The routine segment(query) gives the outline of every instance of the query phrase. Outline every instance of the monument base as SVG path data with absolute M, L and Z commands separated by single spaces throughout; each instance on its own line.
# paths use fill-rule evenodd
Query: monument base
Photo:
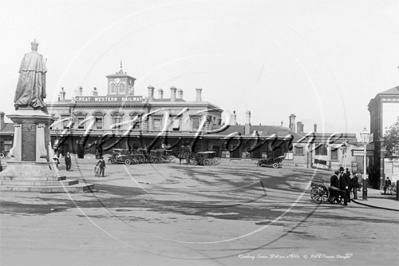
M 7 116 L 14 122 L 14 137 L 13 146 L 10 152 L 12 159 L 8 161 L 6 169 L 0 173 L 0 191 L 24 191 L 48 193 L 61 193 L 91 191 L 95 188 L 93 184 L 79 184 L 79 180 L 66 180 L 66 176 L 60 176 L 52 159 L 55 154 L 51 146 L 50 132 L 49 128 L 56 118 L 49 114 L 40 110 L 34 110 L 29 107 L 27 108 L 21 108 L 14 113 Z
M 67 180 L 65 176 L 58 176 L 57 172 L 51 169 L 50 167 L 55 167 L 55 164 L 47 162 L 23 161 L 17 161 L 9 160 L 6 169 L 0 173 L 0 191 L 21 191 L 30 192 L 53 193 L 71 193 L 89 191 L 94 191 L 94 185 L 90 184 L 79 184 L 79 180 Z

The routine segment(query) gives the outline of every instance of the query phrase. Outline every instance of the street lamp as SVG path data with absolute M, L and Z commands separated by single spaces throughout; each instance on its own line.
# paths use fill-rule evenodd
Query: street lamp
M 364 155 L 363 174 L 363 191 L 362 196 L 363 200 L 367 201 L 367 168 L 366 164 L 367 154 L 366 148 L 369 141 L 370 133 L 366 130 L 368 129 L 364 128 L 363 132 L 360 133 L 361 137 L 364 147 Z

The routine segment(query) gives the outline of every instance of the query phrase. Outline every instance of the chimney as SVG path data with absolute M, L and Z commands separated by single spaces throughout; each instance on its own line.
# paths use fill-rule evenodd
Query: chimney
M 63 86 L 59 94 L 59 97 L 60 101 L 64 101 L 65 100 L 65 96 L 66 92 L 65 93 Z
M 283 121 L 281 121 L 281 127 L 283 127 Z
M 295 119 L 297 117 L 293 114 L 292 113 L 289 117 L 289 129 L 294 132 L 295 132 Z
M 233 111 L 231 123 L 231 125 L 236 125 L 237 124 L 236 119 L 236 111 Z
M 201 91 L 202 93 L 202 88 L 196 88 L 196 102 L 202 102 Z
M 170 89 L 171 91 L 171 96 L 170 100 L 171 102 L 175 102 L 176 100 L 176 88 L 172 86 Z
M 317 131 L 317 124 L 315 122 L 314 127 L 314 133 L 318 132 Z
M 250 133 L 250 124 L 251 126 L 250 119 L 251 113 L 250 111 L 246 111 L 246 117 L 245 130 L 244 134 L 247 135 L 251 134 Z
M 150 85 L 151 86 L 146 87 L 148 88 L 148 101 L 153 101 L 154 99 L 154 87 Z
M 158 97 L 159 99 L 163 99 L 163 89 L 159 88 L 161 89 L 158 89 Z
M 98 92 L 96 87 L 94 87 L 92 93 L 93 96 L 98 96 Z
M 0 112 L 0 130 L 2 130 L 5 126 L 4 118 L 5 114 L 4 112 Z
M 76 88 L 74 92 L 75 92 L 75 96 L 82 96 L 83 94 L 83 87 L 82 86 L 78 86 L 80 87 Z
M 300 134 L 304 133 L 304 126 L 302 122 L 298 121 L 297 124 L 297 133 Z
M 177 92 L 177 98 L 179 99 L 183 99 L 183 90 L 182 89 L 178 89 Z

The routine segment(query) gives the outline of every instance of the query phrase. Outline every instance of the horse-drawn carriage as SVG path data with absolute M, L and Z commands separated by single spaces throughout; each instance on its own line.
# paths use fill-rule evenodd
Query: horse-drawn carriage
M 257 165 L 258 166 L 270 167 L 277 168 L 282 168 L 282 163 L 285 157 L 286 156 L 278 156 L 280 157 L 272 158 L 267 158 L 258 160 Z
M 325 184 L 323 179 L 319 178 L 315 178 L 312 180 L 311 187 L 310 196 L 312 200 L 319 204 L 328 202 L 332 204 L 339 204 L 342 200 L 342 195 L 343 191 L 338 188 L 331 186 L 329 186 Z

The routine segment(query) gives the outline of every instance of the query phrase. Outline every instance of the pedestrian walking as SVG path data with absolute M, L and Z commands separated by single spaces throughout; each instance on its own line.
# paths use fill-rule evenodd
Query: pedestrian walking
M 67 172 L 68 170 L 69 172 L 71 168 L 71 164 L 72 162 L 71 157 L 69 152 L 68 151 L 65 157 L 65 162 Z
M 105 170 L 106 166 L 105 161 L 103 157 L 102 156 L 98 163 L 100 170 L 100 174 L 98 174 L 102 177 L 104 177 L 105 173 Z
M 339 178 L 340 188 L 343 192 L 344 201 L 344 205 L 347 206 L 347 203 L 350 202 L 349 196 L 349 192 L 351 189 L 351 180 L 349 176 L 345 173 L 344 172 L 344 168 L 342 167 L 340 167 L 340 171 Z
M 352 187 L 353 199 L 357 199 L 357 192 L 360 186 L 359 185 L 359 181 L 358 177 L 359 173 L 358 172 L 354 172 L 351 180 L 352 181 L 351 183 Z
M 391 184 L 391 181 L 388 176 L 386 182 L 385 180 L 384 190 L 384 194 L 386 194 L 386 190 L 388 189 Z

